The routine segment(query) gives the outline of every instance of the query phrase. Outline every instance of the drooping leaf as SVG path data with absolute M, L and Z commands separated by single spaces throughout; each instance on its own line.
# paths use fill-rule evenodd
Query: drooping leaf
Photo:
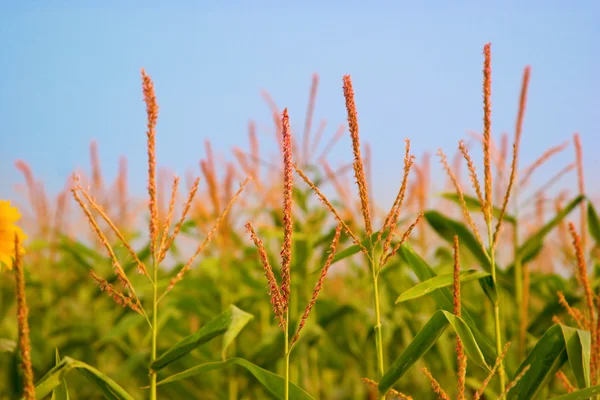
M 96 369 L 87 364 L 69 357 L 64 357 L 61 361 L 44 376 L 37 384 L 35 388 L 36 394 L 36 399 L 40 400 L 49 395 L 55 388 L 59 386 L 67 374 L 72 370 L 76 370 L 81 373 L 102 392 L 106 399 L 115 400 L 133 400 L 133 397 L 128 394 L 125 390 L 109 377 Z
M 438 289 L 450 286 L 453 284 L 453 273 L 447 273 L 436 276 L 418 284 L 400 295 L 396 300 L 396 304 L 424 296 Z M 484 278 L 490 276 L 490 274 L 486 272 L 479 272 L 475 270 L 469 270 L 460 272 L 460 281 L 464 283 Z
M 243 367 L 249 372 L 272 394 L 280 399 L 284 399 L 285 389 L 285 379 L 282 377 L 257 366 L 249 361 L 241 358 L 232 358 L 225 361 L 215 362 L 202 364 L 171 376 L 158 382 L 157 385 L 163 385 L 168 383 L 177 381 L 232 365 L 237 365 Z M 315 400 L 309 394 L 291 382 L 289 384 L 289 391 L 290 399 L 305 400 Z
M 222 348 L 221 346 L 222 358 L 225 359 L 226 357 L 226 353 L 228 348 L 233 342 L 237 337 L 242 330 L 254 317 L 254 316 L 237 308 L 232 312 L 235 316 L 234 319 L 225 333 L 223 337 Z
M 443 310 L 438 310 L 430 319 L 409 344 L 396 360 L 392 364 L 381 379 L 378 388 L 381 394 L 386 393 L 414 364 L 418 360 L 431 348 L 448 326 L 452 327 L 462 342 L 466 351 L 468 357 L 476 364 L 489 370 L 489 366 L 486 362 L 482 352 L 469 327 L 461 318 L 453 314 Z
M 226 335 L 226 341 L 224 341 L 224 350 L 241 330 L 254 316 L 241 310 L 234 305 L 230 305 L 227 310 L 206 324 L 195 333 L 186 337 L 164 353 L 156 360 L 151 364 L 151 368 L 156 372 L 189 353 L 199 346 L 221 335 Z
M 591 338 L 589 332 L 579 330 L 562 325 L 561 326 L 565 342 L 570 365 L 577 382 L 578 388 L 584 388 L 590 386 L 590 358 Z
M 516 399 L 522 400 L 535 398 L 541 388 L 546 386 L 565 362 L 569 361 L 577 380 L 578 384 L 585 384 L 589 379 L 589 333 L 564 326 L 556 324 L 547 330 L 515 372 L 515 377 L 529 364 L 529 369 L 508 394 L 508 400 Z M 586 358 L 588 362 L 584 365 Z

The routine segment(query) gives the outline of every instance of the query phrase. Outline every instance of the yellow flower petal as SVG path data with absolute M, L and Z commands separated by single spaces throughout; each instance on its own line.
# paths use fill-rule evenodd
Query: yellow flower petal
M 28 237 L 15 223 L 20 219 L 21 215 L 16 207 L 12 207 L 9 200 L 0 200 L 0 268 L 3 263 L 9 270 L 12 268 L 13 259 L 15 255 L 15 234 L 18 238 L 20 243 L 19 246 L 19 254 L 24 254 L 25 252 L 22 242 Z

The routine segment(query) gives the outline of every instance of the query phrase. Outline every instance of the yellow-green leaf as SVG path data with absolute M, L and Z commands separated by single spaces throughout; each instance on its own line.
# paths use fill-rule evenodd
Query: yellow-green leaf
M 409 300 L 415 299 L 431 293 L 438 289 L 450 286 L 453 284 L 453 273 L 446 273 L 434 277 L 420 283 L 403 293 L 396 299 L 396 304 Z M 491 275 L 486 272 L 481 272 L 474 270 L 469 270 L 460 272 L 460 282 L 464 283 L 475 280 L 481 279 Z

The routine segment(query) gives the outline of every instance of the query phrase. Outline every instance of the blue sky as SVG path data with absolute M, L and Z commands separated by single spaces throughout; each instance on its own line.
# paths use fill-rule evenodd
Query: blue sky
M 484 3 L 472 1 L 446 2 L 372 2 L 342 1 L 270 2 L 228 2 L 228 6 L 216 6 L 217 2 L 133 2 L 105 1 L 96 6 L 81 6 L 79 2 L 2 2 L 0 13 L 0 198 L 15 198 L 14 184 L 23 180 L 13 165 L 16 159 L 26 160 L 51 193 L 58 191 L 75 167 L 89 168 L 89 141 L 97 139 L 106 178 L 114 178 L 120 154 L 128 157 L 133 191 L 142 194 L 145 182 L 145 120 L 140 81 L 140 68 L 145 68 L 155 82 L 159 105 L 158 146 L 159 164 L 182 175 L 190 167 L 199 173 L 198 160 L 204 156 L 203 141 L 210 138 L 216 151 L 231 159 L 232 146 L 247 147 L 247 120 L 256 119 L 260 126 L 271 126 L 271 115 L 259 92 L 266 88 L 281 107 L 288 106 L 293 129 L 302 130 L 312 72 L 318 72 L 321 78 L 315 119 L 327 118 L 329 136 L 346 117 L 340 80 L 345 73 L 353 76 L 362 140 L 370 142 L 374 153 L 375 193 L 387 199 L 396 189 L 404 138 L 410 136 L 416 155 L 442 147 L 451 154 L 468 130 L 482 130 L 482 50 L 484 43 L 492 42 L 493 84 L 493 134 L 513 130 L 523 66 L 531 64 L 532 73 L 522 150 L 522 166 L 533 160 L 546 148 L 569 139 L 575 130 L 582 134 L 589 187 L 599 188 L 593 179 L 594 156 L 600 145 L 600 44 L 600 3 L 591 1 L 572 2 L 545 1 Z M 571 160 L 571 148 L 540 171 L 539 180 L 550 176 Z M 329 157 L 333 163 L 351 159 L 349 139 L 345 137 Z M 262 142 L 265 149 L 275 152 L 273 136 L 264 132 Z M 434 176 L 442 177 L 438 163 L 433 163 Z

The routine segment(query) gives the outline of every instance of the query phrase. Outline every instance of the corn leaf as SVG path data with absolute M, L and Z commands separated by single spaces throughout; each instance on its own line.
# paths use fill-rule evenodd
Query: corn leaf
M 531 254 L 534 253 L 540 253 L 538 249 L 543 241 L 544 237 L 566 217 L 579 203 L 585 199 L 585 196 L 579 195 L 562 209 L 560 213 L 557 214 L 541 228 L 536 232 L 528 237 L 528 239 L 518 248 L 518 256 L 522 259 L 532 259 Z
M 199 346 L 221 335 L 225 335 L 222 351 L 225 351 L 227 347 L 237 335 L 254 316 L 241 310 L 234 305 L 230 305 L 228 309 L 206 324 L 195 333 L 186 337 L 164 353 L 150 365 L 152 370 L 157 371 L 167 366 L 182 357 L 186 355 Z
M 396 304 L 424 296 L 438 289 L 450 286 L 453 284 L 453 273 L 447 273 L 436 276 L 418 284 L 400 295 L 396 300 Z M 459 276 L 462 283 L 484 278 L 490 276 L 490 274 L 485 272 L 479 272 L 475 270 L 470 270 L 466 271 L 462 271 Z
M 425 212 L 424 216 L 431 227 L 445 240 L 452 244 L 454 235 L 458 235 L 461 246 L 465 246 L 479 262 L 483 269 L 488 272 L 491 272 L 491 265 L 488 256 L 483 250 L 481 245 L 477 240 L 473 233 L 463 224 L 457 221 L 448 218 L 436 211 L 432 210 Z
M 496 285 L 490 273 L 488 275 L 480 279 L 479 278 L 479 283 L 485 293 L 489 299 L 492 304 L 496 304 L 498 300 L 498 296 L 497 289 Z
M 597 245 L 600 246 L 600 220 L 596 211 L 591 201 L 588 201 L 587 215 L 588 223 L 588 227 L 590 234 L 595 240 Z
M 409 265 L 420 281 L 424 281 L 437 276 L 433 269 L 411 248 L 409 244 L 405 243 L 400 248 L 398 253 L 403 260 Z M 497 357 L 494 345 L 487 335 L 483 334 L 477 327 L 477 325 L 466 308 L 462 307 L 462 317 L 468 324 L 483 353 L 488 364 L 493 364 Z M 431 295 L 438 308 L 451 312 L 454 310 L 452 291 L 448 288 L 442 288 L 431 293 Z
M 473 211 L 477 211 L 481 212 L 481 204 L 478 198 L 468 195 L 464 195 L 465 202 L 468 209 Z M 456 203 L 456 204 L 461 205 L 460 199 L 457 193 L 443 193 L 441 196 Z M 512 224 L 516 223 L 515 217 L 504 213 L 503 220 Z M 501 213 L 501 209 L 495 206 L 494 206 L 492 210 L 492 215 L 497 219 L 499 218 Z
M 547 330 L 515 372 L 514 376 L 518 375 L 526 366 L 530 365 L 529 369 L 508 394 L 508 400 L 527 400 L 535 398 L 541 388 L 547 385 L 564 363 L 569 362 L 579 386 L 586 386 L 589 381 L 589 368 L 590 346 L 589 332 L 585 332 L 561 325 L 555 324 Z
M 46 374 L 37 384 L 35 388 L 36 394 L 36 399 L 40 400 L 52 393 L 54 389 L 60 386 L 67 374 L 73 370 L 77 370 L 81 373 L 102 392 L 106 399 L 115 400 L 133 400 L 133 397 L 129 395 L 126 391 L 110 378 L 96 369 L 87 364 L 69 357 L 64 357 L 61 361 Z
M 69 395 L 65 379 L 63 378 L 58 386 L 52 391 L 52 395 L 51 400 L 69 400 Z M 55 362 L 57 366 L 61 362 L 60 358 L 59 353 L 57 348 L 55 351 Z
M 225 361 L 215 362 L 202 364 L 191 368 L 185 371 L 175 374 L 158 382 L 157 385 L 163 385 L 168 383 L 177 381 L 232 365 L 237 365 L 243 367 L 249 372 L 272 394 L 280 399 L 284 399 L 285 389 L 285 379 L 282 377 L 257 366 L 249 361 L 241 358 L 232 358 Z M 289 394 L 291 399 L 300 400 L 315 400 L 307 392 L 290 382 L 289 385 Z
M 566 346 L 569 359 L 569 363 L 575 376 L 579 388 L 584 388 L 590 386 L 590 356 L 591 340 L 590 333 L 561 325 L 565 339 Z
M 584 400 L 588 399 L 593 396 L 600 394 L 600 385 L 593 386 L 583 389 L 551 398 L 550 400 Z
M 449 312 L 442 310 L 438 310 L 430 319 L 385 373 L 378 386 L 380 393 L 385 394 L 414 364 L 419 359 L 432 347 L 448 326 L 452 327 L 462 342 L 466 351 L 467 356 L 478 365 L 489 370 L 490 368 L 486 361 L 480 348 L 473 335 L 472 331 L 463 319 Z
M 343 250 L 337 251 L 332 261 L 332 264 L 342 260 L 351 256 L 361 251 L 361 247 L 357 244 L 355 244 Z M 367 239 L 362 240 L 361 244 L 364 248 L 369 249 L 371 242 L 376 240 L 379 232 L 374 232 L 371 236 L 366 238 Z M 382 241 L 389 235 L 389 230 L 382 235 Z

